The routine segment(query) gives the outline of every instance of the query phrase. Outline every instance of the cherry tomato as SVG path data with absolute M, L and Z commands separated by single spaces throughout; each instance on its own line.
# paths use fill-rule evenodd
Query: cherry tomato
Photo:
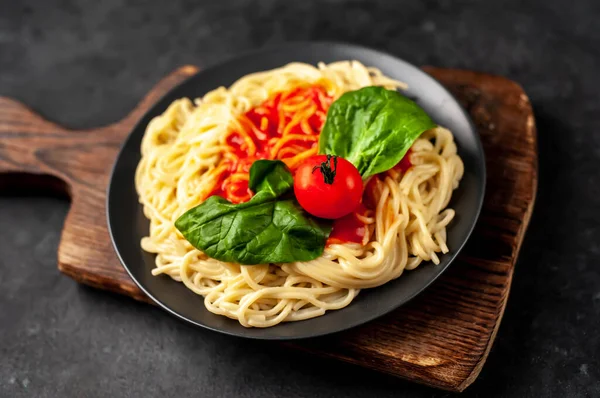
M 317 155 L 306 159 L 297 169 L 294 178 L 294 192 L 299 203 L 309 213 L 320 218 L 335 219 L 345 216 L 355 210 L 361 201 L 363 186 L 362 178 L 355 166 L 343 158 L 327 155 Z

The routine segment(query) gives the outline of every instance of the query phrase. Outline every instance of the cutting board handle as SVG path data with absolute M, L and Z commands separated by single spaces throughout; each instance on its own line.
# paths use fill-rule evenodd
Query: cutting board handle
M 18 101 L 7 97 L 0 97 L 0 189 L 3 193 L 12 188 L 31 190 L 52 191 L 73 197 L 81 189 L 97 191 L 105 189 L 109 172 L 121 144 L 134 125 L 151 106 L 170 89 L 198 71 L 195 66 L 185 66 L 176 70 L 158 83 L 128 116 L 116 123 L 103 127 L 87 130 L 72 130 L 48 121 Z
M 42 118 L 20 102 L 6 97 L 0 97 L 0 185 L 3 193 L 7 193 L 7 188 L 12 188 L 16 186 L 22 188 L 50 188 L 62 193 L 67 187 L 54 169 L 50 167 L 45 167 L 39 157 L 43 157 L 51 147 L 71 135 L 69 131 Z

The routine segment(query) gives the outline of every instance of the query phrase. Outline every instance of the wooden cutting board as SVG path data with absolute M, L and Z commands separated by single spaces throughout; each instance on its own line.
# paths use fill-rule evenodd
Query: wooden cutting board
M 453 391 L 461 391 L 474 381 L 483 366 L 497 332 L 506 305 L 515 263 L 533 208 L 537 183 L 537 151 L 535 123 L 530 102 L 520 85 L 501 77 L 469 71 L 424 67 L 425 71 L 440 81 L 458 98 L 474 120 L 482 139 L 487 159 L 487 191 L 482 214 L 473 235 L 457 260 L 429 289 L 408 304 L 380 319 L 337 335 L 290 343 L 295 347 L 321 355 L 336 358 L 431 386 Z M 24 189 L 67 194 L 73 202 L 65 222 L 58 251 L 59 270 L 81 283 L 123 294 L 142 301 L 150 302 L 127 275 L 115 255 L 108 235 L 105 213 L 106 190 L 110 171 L 121 143 L 148 108 L 170 89 L 198 71 L 196 67 L 184 66 L 160 81 L 131 113 L 120 122 L 100 128 L 78 131 L 68 129 L 45 120 L 20 103 L 9 98 L 0 97 L 0 189 Z

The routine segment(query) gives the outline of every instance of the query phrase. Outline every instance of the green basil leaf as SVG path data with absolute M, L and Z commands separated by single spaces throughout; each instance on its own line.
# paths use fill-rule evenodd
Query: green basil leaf
M 273 195 L 277 196 L 284 193 L 293 187 L 293 178 L 291 174 L 284 163 L 280 161 L 266 160 L 256 160 L 251 167 L 249 177 L 249 187 L 253 192 L 266 191 L 270 191 Z
M 322 255 L 327 237 L 331 231 L 331 222 L 314 218 L 305 213 L 295 199 L 282 199 L 281 196 L 293 188 L 293 177 L 282 161 L 261 160 L 254 162 L 251 168 L 249 186 L 256 193 L 250 201 L 236 205 L 219 196 L 211 196 L 203 203 L 189 210 L 176 220 L 175 226 L 192 245 L 209 256 L 218 260 L 248 265 L 302 261 L 309 261 Z
M 331 105 L 327 114 L 327 118 L 319 139 L 319 153 L 341 156 L 355 165 L 363 178 L 386 171 L 395 166 L 403 157 L 421 133 L 436 126 L 424 110 L 413 101 L 397 92 L 380 87 L 366 87 L 361 89 L 345 93 Z

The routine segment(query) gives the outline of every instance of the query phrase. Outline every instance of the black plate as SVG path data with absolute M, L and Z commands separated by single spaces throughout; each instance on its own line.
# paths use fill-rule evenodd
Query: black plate
M 462 248 L 472 231 L 480 212 L 485 190 L 485 161 L 480 139 L 469 118 L 453 96 L 435 80 L 418 68 L 393 56 L 374 50 L 347 44 L 323 43 L 296 43 L 277 48 L 248 53 L 202 71 L 172 90 L 147 112 L 126 140 L 115 163 L 107 196 L 107 214 L 110 233 L 116 251 L 125 269 L 141 289 L 158 304 L 171 313 L 193 324 L 228 334 L 257 339 L 295 339 L 323 335 L 344 330 L 371 320 L 387 313 L 410 300 L 432 283 L 448 266 Z M 410 87 L 406 94 L 417 101 L 437 123 L 452 130 L 465 166 L 465 173 L 459 188 L 454 193 L 451 204 L 456 211 L 456 217 L 448 229 L 448 243 L 451 253 L 441 256 L 441 265 L 424 264 L 381 287 L 365 290 L 346 308 L 328 312 L 323 316 L 305 321 L 285 323 L 266 329 L 242 327 L 237 321 L 213 314 L 205 309 L 202 298 L 167 276 L 153 277 L 150 272 L 154 267 L 154 256 L 140 249 L 140 239 L 149 232 L 149 222 L 144 216 L 134 185 L 134 173 L 140 158 L 140 144 L 147 125 L 151 119 L 165 111 L 171 102 L 182 97 L 196 98 L 217 87 L 230 85 L 239 78 L 250 73 L 279 67 L 291 62 L 303 62 L 316 65 L 320 61 L 327 63 L 341 60 L 357 60 L 368 66 L 377 67 L 387 76 L 406 82 Z

